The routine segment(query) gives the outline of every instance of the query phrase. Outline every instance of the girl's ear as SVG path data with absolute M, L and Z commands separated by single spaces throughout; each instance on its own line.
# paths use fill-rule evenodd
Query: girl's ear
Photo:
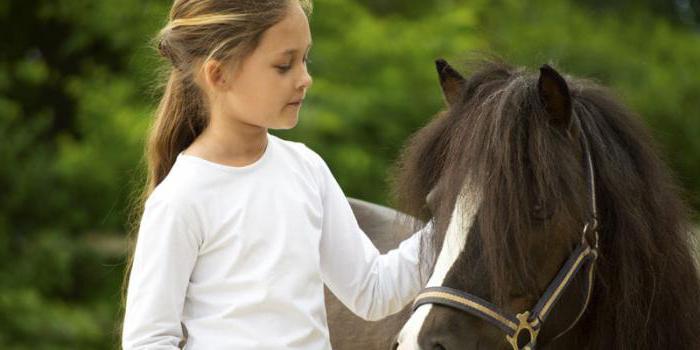
M 227 89 L 229 81 L 228 82 L 226 71 L 226 67 L 216 60 L 212 59 L 205 63 L 202 71 L 204 79 L 209 89 L 216 90 Z
M 540 69 L 540 75 L 538 83 L 538 92 L 541 100 L 550 118 L 552 124 L 563 127 L 569 127 L 572 117 L 572 104 L 570 92 L 567 84 L 565 80 L 558 72 L 545 63 Z
M 465 79 L 443 59 L 438 59 L 435 63 L 442 89 L 443 95 L 448 107 L 456 103 L 461 93 L 463 87 L 465 83 Z

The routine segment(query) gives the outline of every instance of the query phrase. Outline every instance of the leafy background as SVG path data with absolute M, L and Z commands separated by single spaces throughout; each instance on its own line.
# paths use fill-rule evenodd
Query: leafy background
M 0 347 L 6 349 L 116 349 L 120 285 L 124 266 L 124 238 L 129 201 L 143 183 L 142 153 L 145 134 L 159 97 L 157 68 L 163 64 L 148 41 L 166 21 L 169 0 L 7 0 L 0 2 L 0 22 L 5 30 L 0 41 L 0 282 Z M 700 3 L 695 0 L 536 0 L 451 1 L 447 0 L 317 0 L 311 26 L 315 41 L 310 68 L 316 80 L 295 130 L 275 133 L 285 138 L 304 142 L 324 156 L 347 195 L 389 205 L 387 174 L 404 141 L 443 107 L 432 61 L 441 56 L 457 64 L 474 51 L 494 53 L 516 64 L 535 68 L 546 61 L 572 74 L 590 77 L 613 88 L 645 121 L 652 130 L 694 209 L 700 208 L 700 25 Z

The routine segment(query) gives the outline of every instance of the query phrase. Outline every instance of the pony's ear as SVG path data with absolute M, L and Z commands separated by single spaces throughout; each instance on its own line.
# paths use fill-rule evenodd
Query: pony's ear
M 465 83 L 465 79 L 443 59 L 437 59 L 435 63 L 443 93 L 443 95 L 448 106 L 450 106 L 457 102 L 457 100 Z
M 540 69 L 540 75 L 538 83 L 538 90 L 540 98 L 544 105 L 550 117 L 553 124 L 560 126 L 566 127 L 570 125 L 572 114 L 572 104 L 570 92 L 565 80 L 558 72 L 545 63 Z

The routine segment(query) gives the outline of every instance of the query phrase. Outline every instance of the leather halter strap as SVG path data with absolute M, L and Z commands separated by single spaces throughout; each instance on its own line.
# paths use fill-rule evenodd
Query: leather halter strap
M 415 299 L 412 309 L 414 311 L 423 304 L 439 304 L 460 310 L 485 320 L 502 330 L 506 335 L 506 339 L 515 350 L 535 348 L 538 334 L 543 324 L 564 292 L 582 268 L 584 272 L 586 296 L 581 310 L 571 325 L 551 340 L 553 340 L 568 332 L 579 320 L 587 308 L 592 294 L 595 266 L 598 255 L 598 236 L 597 203 L 595 189 L 595 174 L 588 140 L 579 119 L 574 118 L 581 133 L 581 141 L 584 151 L 584 159 L 587 183 L 590 193 L 590 217 L 587 221 L 582 232 L 581 241 L 576 247 L 531 311 L 526 311 L 515 316 L 509 315 L 490 302 L 464 291 L 442 286 L 425 288 Z M 524 338 L 525 344 L 521 344 L 520 334 L 526 330 L 529 334 L 529 338 Z M 593 235 L 593 244 L 589 244 L 588 235 Z
M 587 306 L 591 296 L 594 272 L 594 263 L 597 257 L 597 250 L 585 242 L 580 244 L 557 275 L 531 312 L 527 311 L 518 317 L 506 314 L 495 305 L 474 295 L 448 287 L 433 287 L 425 288 L 416 299 L 413 305 L 413 311 L 423 304 L 438 304 L 455 308 L 484 319 L 500 329 L 517 342 L 517 337 L 520 330 L 529 328 L 532 334 L 531 339 L 535 341 L 536 335 L 563 293 L 583 266 L 586 277 L 586 298 L 581 312 L 574 323 L 574 325 Z M 524 314 L 527 319 L 522 319 Z

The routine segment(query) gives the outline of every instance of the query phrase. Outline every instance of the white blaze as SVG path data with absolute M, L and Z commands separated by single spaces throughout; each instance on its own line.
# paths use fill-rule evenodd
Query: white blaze
M 466 190 L 466 186 L 457 199 L 443 243 L 432 274 L 428 281 L 426 287 L 432 287 L 441 286 L 447 274 L 463 250 L 478 207 L 478 197 Z M 425 304 L 416 309 L 408 321 L 401 330 L 397 339 L 399 345 L 398 350 L 420 350 L 417 339 L 420 330 L 428 314 L 433 306 L 429 304 Z

